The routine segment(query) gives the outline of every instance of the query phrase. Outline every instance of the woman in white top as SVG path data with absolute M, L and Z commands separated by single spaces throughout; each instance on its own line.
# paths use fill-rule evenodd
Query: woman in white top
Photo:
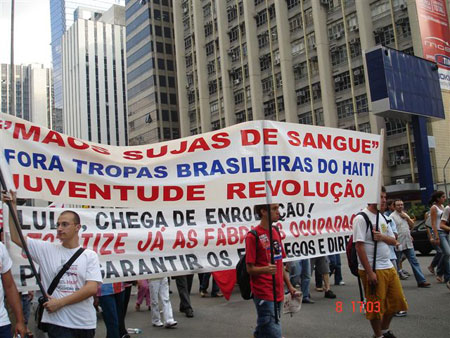
M 444 210 L 442 214 L 440 224 L 439 222 L 439 227 L 438 231 L 440 240 L 440 244 L 442 252 L 442 256 L 444 271 L 443 276 L 444 274 L 444 281 L 450 290 L 450 206 L 447 206 Z
M 430 207 L 429 217 L 426 222 L 427 226 L 431 228 L 431 234 L 430 241 L 436 251 L 436 254 L 429 267 L 428 268 L 429 271 L 434 274 L 435 270 L 433 270 L 437 267 L 436 271 L 437 277 L 436 277 L 439 282 L 443 282 L 443 274 L 444 270 L 442 256 L 442 251 L 440 245 L 439 228 L 440 230 L 440 219 L 444 209 L 443 203 L 445 202 L 445 193 L 442 191 L 436 191 L 432 194 L 430 203 L 432 204 L 431 209 Z

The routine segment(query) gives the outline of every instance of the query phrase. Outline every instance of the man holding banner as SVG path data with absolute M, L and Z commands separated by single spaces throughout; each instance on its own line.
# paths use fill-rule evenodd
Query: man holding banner
M 254 209 L 255 213 L 261 218 L 261 222 L 255 229 L 258 237 L 248 232 L 245 242 L 247 270 L 250 276 L 250 283 L 257 314 L 257 325 L 254 333 L 254 337 L 281 337 L 281 325 L 278 318 L 275 318 L 274 313 L 280 315 L 280 305 L 284 298 L 284 282 L 290 293 L 294 296 L 297 291 L 290 282 L 288 273 L 284 269 L 282 261 L 286 256 L 281 240 L 279 230 L 271 226 L 275 264 L 271 264 L 271 255 L 269 225 L 271 221 L 278 221 L 280 217 L 278 204 L 270 204 L 270 217 L 266 205 L 256 205 Z M 273 275 L 275 275 L 275 279 L 276 290 L 274 295 L 273 290 Z M 276 295 L 276 305 L 278 311 L 274 312 L 274 299 Z
M 98 284 L 102 282 L 99 262 L 97 254 L 91 250 L 80 251 L 79 232 L 81 227 L 79 215 L 72 211 L 63 211 L 57 219 L 57 237 L 61 242 L 61 246 L 45 241 L 28 238 L 24 241 L 30 252 L 31 257 L 39 266 L 44 288 L 47 290 L 57 274 L 61 271 L 63 266 L 79 251 L 81 253 L 70 266 L 61 278 L 54 291 L 51 295 L 47 295 L 48 301 L 43 304 L 45 309 L 41 322 L 46 324 L 47 331 L 50 338 L 59 338 L 63 337 L 72 338 L 94 338 L 96 325 L 96 314 L 93 305 L 93 297 L 96 293 Z M 10 227 L 11 239 L 14 243 L 23 248 L 24 244 L 20 240 L 19 234 L 10 217 Z M 5 201 L 10 201 L 13 208 L 12 212 L 17 213 L 15 193 L 11 192 L 11 195 L 3 194 L 1 198 Z
M 376 338 L 395 338 L 394 334 L 389 329 L 390 323 L 395 313 L 402 311 L 407 311 L 408 307 L 398 275 L 390 259 L 390 246 L 396 246 L 398 243 L 389 224 L 383 215 L 378 211 L 377 204 L 370 203 L 362 212 L 368 216 L 368 222 L 362 214 L 358 214 L 353 221 L 353 236 L 356 248 L 358 259 L 358 268 L 367 301 L 365 302 L 366 317 L 370 322 Z M 382 210 L 385 208 L 386 200 L 386 190 L 382 186 L 380 202 Z

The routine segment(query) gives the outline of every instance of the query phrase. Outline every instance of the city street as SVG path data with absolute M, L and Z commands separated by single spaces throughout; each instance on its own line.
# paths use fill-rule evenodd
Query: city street
M 140 328 L 142 333 L 131 337 L 252 337 L 252 331 L 255 325 L 256 316 L 253 302 L 243 300 L 235 289 L 230 301 L 220 298 L 201 298 L 198 291 L 198 279 L 195 275 L 191 298 L 195 314 L 195 318 L 186 318 L 184 314 L 177 311 L 179 302 L 175 284 L 171 281 L 171 298 L 175 319 L 179 322 L 175 329 L 156 328 L 151 325 L 150 311 L 135 312 L 134 308 L 136 297 L 134 287 L 128 310 L 126 325 L 131 328 Z M 337 296 L 336 300 L 323 298 L 323 293 L 314 290 L 314 278 L 311 283 L 312 287 L 311 297 L 317 302 L 313 304 L 303 304 L 301 311 L 293 316 L 282 316 L 283 337 L 372 337 L 372 332 L 369 323 L 357 308 L 357 312 L 353 312 L 352 301 L 357 302 L 359 298 L 357 279 L 350 274 L 344 255 L 342 255 L 342 269 L 346 285 L 331 287 Z M 450 330 L 448 315 L 450 299 L 450 292 L 444 284 L 437 284 L 435 277 L 430 274 L 426 268 L 430 263 L 432 256 L 417 256 L 428 281 L 432 283 L 432 287 L 428 289 L 420 289 L 416 287 L 416 283 L 413 276 L 402 282 L 409 306 L 408 316 L 393 319 L 391 328 L 398 337 L 420 338 L 427 337 L 448 337 Z M 99 316 L 97 337 L 105 337 L 105 326 Z M 336 312 L 336 301 L 341 301 L 343 310 L 341 313 Z M 405 262 L 403 268 L 412 273 L 409 263 Z

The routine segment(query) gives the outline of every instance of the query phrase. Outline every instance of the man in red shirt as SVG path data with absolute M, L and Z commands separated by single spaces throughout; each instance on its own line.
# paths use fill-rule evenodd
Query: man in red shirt
M 297 291 L 290 282 L 289 277 L 283 266 L 282 259 L 286 257 L 279 231 L 273 227 L 272 234 L 275 264 L 271 264 L 270 236 L 269 231 L 269 215 L 267 209 L 267 205 L 256 205 L 253 210 L 261 219 L 261 223 L 255 228 L 258 238 L 249 232 L 246 237 L 246 262 L 247 270 L 250 276 L 251 288 L 252 293 L 257 312 L 257 325 L 254 333 L 254 337 L 281 337 L 281 326 L 280 321 L 275 321 L 274 306 L 273 283 L 272 275 L 275 275 L 276 287 L 276 298 L 277 314 L 280 315 L 280 305 L 284 298 L 284 282 L 292 295 Z M 279 204 L 270 204 L 270 220 L 274 222 L 279 220 Z

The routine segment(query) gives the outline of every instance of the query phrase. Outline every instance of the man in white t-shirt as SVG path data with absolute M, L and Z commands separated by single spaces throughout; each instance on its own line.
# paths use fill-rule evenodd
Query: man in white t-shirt
M 390 246 L 394 246 L 398 244 L 390 226 L 386 220 L 377 208 L 377 204 L 369 204 L 363 211 L 368 217 L 370 224 L 367 224 L 363 216 L 361 215 L 356 216 L 353 222 L 353 240 L 355 244 L 358 257 L 359 269 L 359 274 L 363 283 L 366 297 L 366 317 L 370 322 L 376 337 L 392 338 L 395 337 L 389 329 L 390 322 L 395 313 L 407 310 L 407 304 L 403 292 L 401 284 L 396 271 L 390 259 Z M 383 207 L 386 202 L 386 192 L 384 187 L 382 187 L 380 203 Z M 373 268 L 374 259 L 375 242 L 377 243 L 375 266 L 375 272 Z
M 96 314 L 93 304 L 93 298 L 96 294 L 98 285 L 102 281 L 99 262 L 97 254 L 91 250 L 86 249 L 74 262 L 61 278 L 55 290 L 44 305 L 45 309 L 41 322 L 46 323 L 49 338 L 89 338 L 94 337 L 96 325 Z M 73 211 L 63 211 L 57 219 L 57 237 L 60 241 L 61 245 L 35 239 L 27 238 L 26 242 L 32 259 L 39 265 L 43 286 L 46 290 L 62 267 L 80 247 L 79 242 L 79 232 L 81 227 L 79 215 Z M 10 222 L 11 241 L 22 247 L 19 235 L 14 225 Z M 4 200 L 10 200 L 14 208 L 13 212 L 17 213 L 15 194 L 11 192 L 11 196 L 4 194 Z
M 4 244 L 0 242 L 0 270 L 2 282 L 0 286 L 0 337 L 12 337 L 11 332 L 11 323 L 4 305 L 5 294 L 6 295 L 6 299 L 16 318 L 16 324 L 15 331 L 16 335 L 19 334 L 24 338 L 27 331 L 24 322 L 20 297 L 15 284 L 11 271 L 12 262 Z
M 397 249 L 397 260 L 400 265 L 402 255 L 404 254 L 408 260 L 412 268 L 418 287 L 423 288 L 428 288 L 432 285 L 428 282 L 427 282 L 416 257 L 411 234 L 411 231 L 414 226 L 414 222 L 407 214 L 404 210 L 404 204 L 402 200 L 398 199 L 394 201 L 395 210 L 390 216 L 395 222 L 397 226 L 398 234 L 398 241 L 400 245 Z

